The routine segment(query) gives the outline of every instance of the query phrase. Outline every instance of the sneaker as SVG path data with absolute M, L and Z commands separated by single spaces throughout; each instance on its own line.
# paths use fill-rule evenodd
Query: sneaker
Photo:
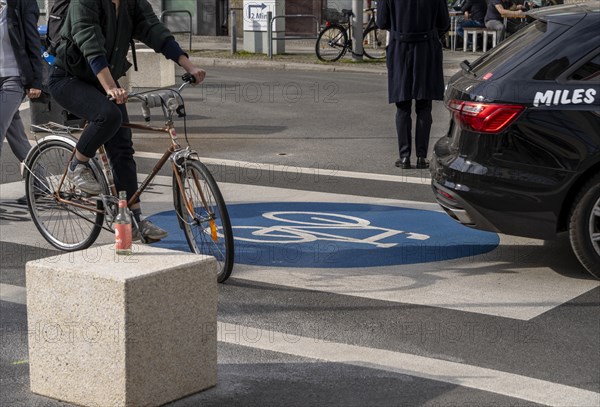
M 168 236 L 168 232 L 157 226 L 147 219 L 143 219 L 139 224 L 139 230 L 133 224 L 132 233 L 132 240 L 135 241 L 140 240 L 142 235 L 148 243 L 152 243 L 163 239 Z
M 77 188 L 86 193 L 90 195 L 100 195 L 103 191 L 102 187 L 95 178 L 89 166 L 80 163 L 76 165 L 75 169 L 71 170 L 70 165 L 67 174 L 67 179 L 73 183 Z

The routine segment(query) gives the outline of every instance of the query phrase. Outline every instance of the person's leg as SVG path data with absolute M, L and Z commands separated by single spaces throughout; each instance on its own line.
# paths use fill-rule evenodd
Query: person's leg
M 457 35 L 464 39 L 464 28 L 466 28 L 477 27 L 476 22 L 473 20 L 463 20 L 462 24 L 457 28 Z
M 137 175 L 137 168 L 136 163 L 133 157 L 134 153 L 131 130 L 127 128 L 119 128 L 114 136 L 104 144 L 114 177 L 115 185 L 118 191 L 126 190 L 128 199 L 132 197 L 138 188 Z M 123 122 L 128 122 L 128 114 L 125 105 L 116 105 L 120 111 Z
M 104 144 L 111 166 L 117 191 L 126 191 L 128 200 L 134 195 L 138 187 L 137 176 L 137 166 L 133 156 L 134 152 L 131 129 L 121 127 L 114 136 Z M 165 238 L 168 234 L 166 231 L 153 224 L 148 219 L 142 219 L 142 212 L 140 202 L 138 201 L 131 205 L 130 208 L 140 229 L 134 229 L 134 240 L 139 239 L 140 234 L 150 241 L 156 241 Z M 117 105 L 120 111 L 123 122 L 129 121 L 127 109 L 125 105 Z
M 8 78 L 0 78 L 0 102 L 1 106 L 0 111 L 0 155 L 4 140 L 8 133 L 13 121 L 13 119 L 17 113 L 24 96 L 24 91 L 21 83 L 19 77 L 10 77 Z M 11 139 L 12 135 L 13 131 L 11 131 Z
M 500 43 L 504 38 L 504 34 L 505 28 L 503 22 L 500 20 L 490 20 L 484 23 L 487 29 L 495 30 L 497 33 L 497 42 Z
M 83 131 L 76 146 L 76 155 L 69 169 L 69 178 L 79 189 L 90 194 L 95 195 L 102 193 L 102 188 L 92 175 L 91 170 L 87 167 L 87 163 L 95 154 L 97 149 L 116 134 L 122 124 L 122 115 L 118 106 L 113 102 L 108 100 L 103 92 L 92 85 L 73 77 L 69 77 L 63 70 L 55 68 L 49 82 L 49 90 L 55 100 L 68 111 L 88 121 L 87 125 Z
M 17 110 L 9 127 L 6 136 L 8 142 L 13 152 L 16 157 L 20 162 L 24 161 L 31 147 L 26 134 L 25 129 L 18 110 Z
M 55 100 L 68 111 L 81 118 L 86 119 L 88 123 L 81 135 L 77 144 L 77 151 L 89 159 L 95 156 L 97 149 L 115 135 L 121 126 L 122 120 L 121 110 L 115 103 L 107 99 L 106 95 L 99 89 L 88 83 L 69 76 L 62 70 L 55 70 L 50 79 L 49 90 Z
M 396 126 L 399 148 L 399 153 L 400 159 L 406 158 L 410 158 L 411 154 L 412 140 L 411 130 L 412 126 L 411 114 L 412 100 L 396 102 L 397 111 L 396 109 Z
M 417 100 L 415 109 L 417 117 L 415 141 L 416 147 L 416 154 L 418 158 L 417 163 L 417 167 L 423 167 L 426 162 L 425 158 L 427 157 L 430 134 L 432 123 L 432 100 Z

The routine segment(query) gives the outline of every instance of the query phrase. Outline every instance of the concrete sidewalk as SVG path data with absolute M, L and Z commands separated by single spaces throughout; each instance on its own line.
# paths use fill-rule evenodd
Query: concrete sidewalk
M 237 38 L 237 54 L 231 54 L 231 38 L 222 36 L 192 36 L 192 58 L 194 62 L 203 67 L 223 66 L 249 67 L 271 69 L 324 71 L 335 72 L 356 72 L 386 75 L 387 71 L 385 61 L 375 61 L 367 58 L 363 61 L 353 62 L 348 52 L 339 62 L 325 63 L 318 60 L 315 54 L 315 40 L 294 40 L 285 42 L 285 53 L 281 55 L 275 55 L 271 61 L 265 54 L 252 54 L 244 53 L 243 38 Z M 444 76 L 449 77 L 461 69 L 459 63 L 466 59 L 472 62 L 484 54 L 480 53 L 444 50 Z M 182 47 L 187 51 L 189 47 L 189 36 L 180 34 L 176 37 Z

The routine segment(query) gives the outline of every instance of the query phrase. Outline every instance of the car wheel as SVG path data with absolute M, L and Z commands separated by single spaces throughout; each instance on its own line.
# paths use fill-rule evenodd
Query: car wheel
M 600 279 L 600 174 L 596 174 L 581 190 L 576 197 L 570 216 L 569 231 L 571 245 L 576 255 L 584 267 L 595 277 Z

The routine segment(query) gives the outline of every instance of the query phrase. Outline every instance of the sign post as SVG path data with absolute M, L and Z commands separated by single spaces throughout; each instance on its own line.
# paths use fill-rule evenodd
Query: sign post
M 282 16 L 285 14 L 285 0 L 244 0 L 243 5 L 244 37 L 244 50 L 253 53 L 267 53 L 269 49 L 268 38 L 268 13 L 271 12 L 273 17 Z M 276 18 L 272 24 L 273 34 L 273 38 L 281 37 L 285 36 L 285 22 L 283 18 Z M 283 40 L 273 41 L 273 54 L 283 53 L 286 49 Z

